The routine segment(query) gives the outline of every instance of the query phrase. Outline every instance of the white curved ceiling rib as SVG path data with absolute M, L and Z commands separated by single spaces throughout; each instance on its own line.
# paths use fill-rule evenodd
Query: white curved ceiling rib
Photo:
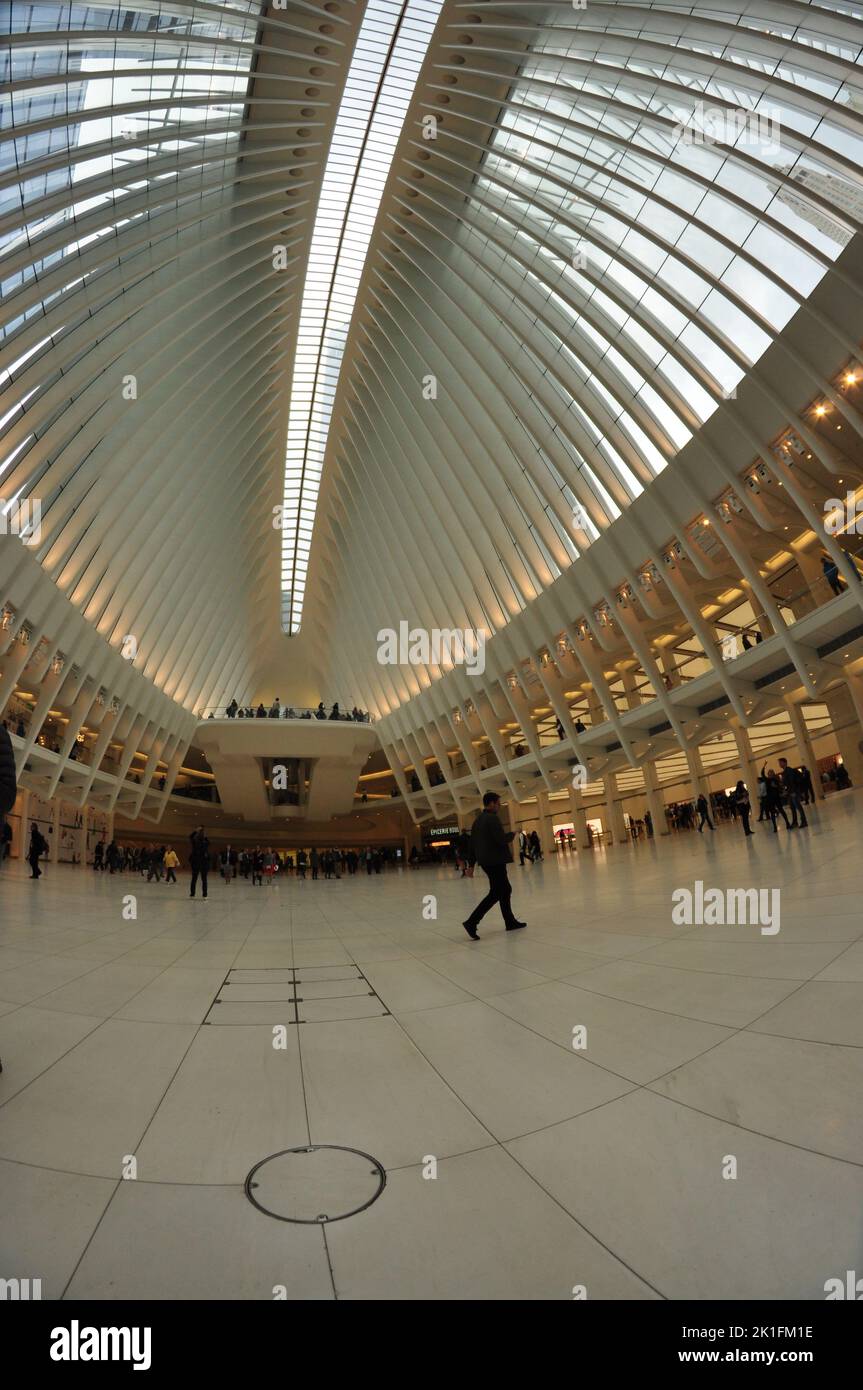
M 384 202 L 384 215 L 355 326 L 356 348 L 342 383 L 332 441 L 333 481 L 321 500 L 330 531 L 313 557 L 309 604 L 316 603 L 315 574 L 327 575 L 316 619 L 327 626 L 337 665 L 366 672 L 378 713 L 401 706 L 441 674 L 440 668 L 379 667 L 376 633 L 404 618 L 428 627 L 469 627 L 498 632 L 562 574 L 681 450 L 757 364 L 863 224 L 863 72 L 859 66 L 863 25 L 847 4 L 728 3 L 713 12 L 658 4 L 599 4 L 586 7 L 451 4 L 444 10 Z M 422 116 L 443 117 L 435 141 L 423 139 Z M 425 399 L 422 382 L 436 380 L 437 400 Z

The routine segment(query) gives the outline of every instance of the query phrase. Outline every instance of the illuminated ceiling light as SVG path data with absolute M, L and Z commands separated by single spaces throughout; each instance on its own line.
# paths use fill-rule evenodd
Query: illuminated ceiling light
M 824 416 L 827 412 L 827 408 L 824 404 L 820 404 L 814 408 L 814 414 L 819 418 Z
M 844 383 L 847 386 L 851 386 L 857 383 L 857 373 L 854 371 L 848 371 L 845 376 Z
M 300 630 L 315 518 L 334 400 L 354 306 L 380 202 L 406 114 L 443 0 L 369 0 L 352 58 L 326 164 L 312 238 L 299 322 L 287 435 L 282 520 L 282 629 L 292 635 Z

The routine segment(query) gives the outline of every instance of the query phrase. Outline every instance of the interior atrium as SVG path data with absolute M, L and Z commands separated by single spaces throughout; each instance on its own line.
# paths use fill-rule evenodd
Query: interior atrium
M 0 1279 L 5 1297 L 57 1300 L 357 1300 L 822 1301 L 863 1262 L 863 952 L 857 819 L 863 769 L 863 7 L 857 0 L 557 0 L 89 0 L 8 0 L 0 10 L 0 711 L 11 787 L 0 860 Z

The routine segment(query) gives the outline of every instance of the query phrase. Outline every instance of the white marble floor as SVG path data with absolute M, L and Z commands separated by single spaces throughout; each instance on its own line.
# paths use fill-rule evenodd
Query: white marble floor
M 810 831 L 744 838 L 732 827 L 512 869 L 516 908 L 530 928 L 507 937 L 495 912 L 472 945 L 459 925 L 483 887 L 440 869 L 262 888 L 211 880 L 210 901 L 189 901 L 186 876 L 177 887 L 59 867 L 32 884 L 24 866 L 5 866 L 0 894 L 0 1277 L 42 1278 L 44 1298 L 272 1299 L 276 1289 L 292 1299 L 571 1299 L 580 1286 L 590 1299 L 823 1299 L 825 1280 L 863 1269 L 863 925 L 860 907 L 859 795 L 851 793 L 813 814 Z M 248 1170 L 271 1153 L 312 1143 L 351 1146 L 377 1158 L 388 1182 L 375 1204 L 346 1219 L 302 1226 L 262 1215 L 243 1192 Z M 708 886 L 780 888 L 781 930 L 770 937 L 755 926 L 673 926 L 670 893 L 698 878 Z M 137 920 L 123 917 L 126 894 L 137 897 Z M 586 1049 L 573 1050 L 573 1029 L 586 1028 Z

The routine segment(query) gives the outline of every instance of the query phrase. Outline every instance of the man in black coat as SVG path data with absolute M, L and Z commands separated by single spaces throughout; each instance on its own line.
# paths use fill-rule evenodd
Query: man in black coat
M 792 813 L 792 819 L 790 828 L 808 828 L 808 821 L 806 817 L 801 798 L 803 786 L 803 780 L 798 770 L 790 765 L 784 757 L 779 759 L 780 770 L 780 779 Z
M 191 846 L 190 863 L 192 871 L 190 887 L 190 897 L 194 898 L 199 874 L 201 879 L 202 897 L 206 901 L 208 894 L 208 876 L 210 865 L 210 844 L 202 825 L 191 837 Z
M 495 903 L 499 903 L 506 929 L 510 931 L 525 927 L 526 923 L 517 920 L 513 915 L 510 903 L 511 889 L 507 873 L 507 865 L 512 859 L 510 845 L 515 833 L 504 831 L 499 818 L 500 799 L 496 793 L 488 792 L 483 796 L 483 809 L 472 827 L 471 837 L 474 856 L 489 880 L 490 891 L 475 908 L 463 925 L 471 940 L 480 940 L 475 927 Z

